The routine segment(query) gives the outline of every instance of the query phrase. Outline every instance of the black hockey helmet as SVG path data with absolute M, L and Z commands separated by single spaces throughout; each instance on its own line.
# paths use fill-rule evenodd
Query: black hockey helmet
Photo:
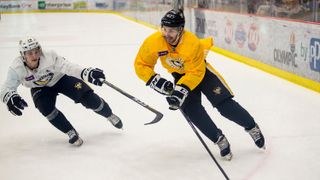
M 184 27 L 185 23 L 185 20 L 184 15 L 182 10 L 177 10 L 171 9 L 173 10 L 168 11 L 161 20 L 161 26 L 176 27 Z

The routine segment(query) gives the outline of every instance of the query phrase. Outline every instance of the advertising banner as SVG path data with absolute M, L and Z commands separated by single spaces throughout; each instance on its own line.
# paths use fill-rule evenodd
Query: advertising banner
M 92 0 L 94 1 L 90 1 L 89 8 L 89 9 L 104 10 L 113 10 L 114 5 L 114 1 L 112 0 Z
M 14 1 L 10 0 L 11 1 L 1 0 L 0 3 L 0 12 L 7 12 L 24 11 L 28 11 L 37 9 L 37 2 L 35 1 L 27 0 L 23 1 L 19 0 Z
M 195 10 L 193 25 L 191 30 L 196 33 L 199 37 L 213 36 L 215 40 L 215 45 L 222 48 L 243 56 L 251 58 L 303 77 L 320 82 L 320 26 L 318 25 L 298 22 L 278 20 L 267 18 L 219 12 Z
M 43 10 L 56 10 L 69 9 L 73 9 L 73 7 L 72 0 L 63 0 L 65 1 L 57 0 L 39 0 L 38 3 L 38 9 Z

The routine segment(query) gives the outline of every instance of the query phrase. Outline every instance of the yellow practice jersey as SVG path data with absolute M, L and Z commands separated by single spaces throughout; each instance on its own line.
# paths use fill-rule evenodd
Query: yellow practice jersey
M 169 73 L 175 72 L 181 74 L 185 74 L 176 84 L 184 84 L 192 90 L 201 82 L 205 74 L 206 66 L 205 57 L 213 44 L 213 38 L 199 39 L 192 33 L 185 30 L 178 45 L 174 47 L 168 44 L 165 39 L 160 32 L 156 32 L 148 37 L 141 46 L 134 63 L 136 73 L 140 79 L 141 79 L 146 83 L 153 75 L 157 74 L 154 71 L 154 67 L 159 57 L 163 67 L 167 69 Z

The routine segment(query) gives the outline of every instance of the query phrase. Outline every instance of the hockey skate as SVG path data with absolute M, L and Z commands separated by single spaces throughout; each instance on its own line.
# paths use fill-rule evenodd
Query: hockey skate
M 73 129 L 69 131 L 68 130 L 67 134 L 69 137 L 69 143 L 76 146 L 81 146 L 83 144 L 83 140 L 79 137 L 79 135 L 76 130 Z
M 221 157 L 222 157 L 226 160 L 230 161 L 231 160 L 233 155 L 232 154 L 230 149 L 230 145 L 228 141 L 224 135 L 220 135 L 217 142 L 214 144 L 217 144 L 220 150 L 220 153 Z
M 265 144 L 265 139 L 258 125 L 256 123 L 255 127 L 249 130 L 246 130 L 250 135 L 254 141 L 256 145 L 256 146 L 264 150 L 266 149 Z
M 113 114 L 107 118 L 111 124 L 115 127 L 119 129 L 122 129 L 123 125 L 121 119 L 117 116 L 114 114 Z

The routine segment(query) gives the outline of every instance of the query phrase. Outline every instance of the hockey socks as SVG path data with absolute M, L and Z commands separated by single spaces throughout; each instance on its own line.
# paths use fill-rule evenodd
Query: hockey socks
M 115 128 L 121 129 L 123 126 L 121 119 L 117 116 L 113 114 L 111 109 L 107 103 L 101 98 L 96 94 L 93 92 L 91 91 L 86 94 L 83 97 L 80 102 L 87 108 L 91 109 L 102 116 L 107 118 Z
M 63 114 L 59 111 L 59 110 L 55 109 L 47 116 L 46 116 L 50 123 L 58 129 L 64 133 L 66 133 L 72 129 L 74 129 L 73 127 Z
M 112 111 L 108 104 L 101 98 L 98 95 L 91 91 L 90 91 L 82 97 L 80 101 L 81 104 L 87 108 L 91 109 L 97 113 L 107 118 L 107 117 L 111 116 L 112 112 Z

